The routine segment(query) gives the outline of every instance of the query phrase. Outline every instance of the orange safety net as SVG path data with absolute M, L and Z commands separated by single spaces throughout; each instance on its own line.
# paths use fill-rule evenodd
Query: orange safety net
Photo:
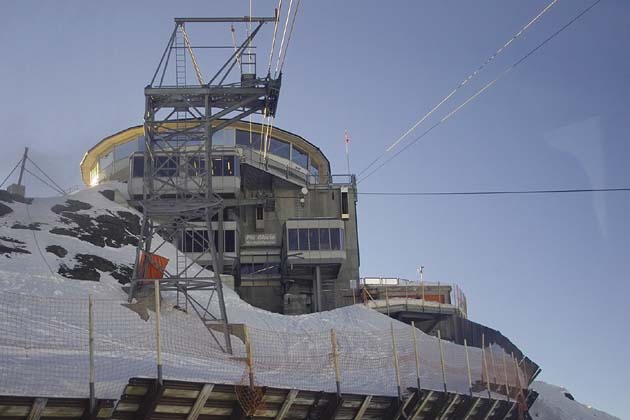
M 165 270 L 170 259 L 156 254 L 142 252 L 140 256 L 139 267 L 139 277 L 146 279 L 159 279 L 163 278 Z M 145 260 L 148 255 L 148 260 L 145 265 Z M 146 267 L 146 272 L 144 272 L 145 267 Z

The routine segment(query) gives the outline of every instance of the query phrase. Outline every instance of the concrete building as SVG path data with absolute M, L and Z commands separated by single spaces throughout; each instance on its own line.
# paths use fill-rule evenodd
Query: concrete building
M 296 314 L 328 310 L 353 302 L 348 289 L 359 279 L 359 251 L 357 231 L 355 177 L 351 175 L 332 175 L 329 161 L 319 148 L 302 137 L 275 127 L 266 146 L 261 135 L 263 128 L 260 124 L 239 121 L 213 134 L 212 189 L 223 198 L 224 210 L 213 219 L 213 229 L 224 232 L 214 238 L 218 251 L 223 255 L 223 273 L 233 275 L 236 290 L 243 299 L 255 306 L 279 313 Z M 141 210 L 139 203 L 143 193 L 144 153 L 145 144 L 143 126 L 135 126 L 117 133 L 102 140 L 87 152 L 80 163 L 84 184 L 92 186 L 111 180 L 126 182 L 131 205 Z M 178 159 L 158 154 L 154 155 L 154 163 L 166 177 L 172 177 L 188 188 L 194 188 L 195 180 L 206 168 L 202 151 L 198 147 Z M 210 266 L 211 262 L 207 230 L 202 228 L 187 231 L 183 238 L 176 238 L 178 248 L 188 256 L 201 256 L 201 263 Z M 173 193 L 167 185 L 159 193 L 165 197 Z

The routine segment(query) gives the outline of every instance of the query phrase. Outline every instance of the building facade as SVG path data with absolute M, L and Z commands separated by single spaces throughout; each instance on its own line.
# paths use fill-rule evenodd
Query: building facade
M 326 310 L 352 303 L 350 290 L 359 278 L 359 253 L 356 208 L 357 197 L 355 177 L 351 175 L 332 175 L 329 161 L 319 148 L 298 135 L 274 127 L 266 145 L 261 134 L 264 129 L 260 124 L 239 121 L 213 134 L 212 165 L 205 165 L 204 152 L 196 148 L 176 159 L 171 156 L 155 154 L 153 164 L 167 177 L 172 177 L 189 188 L 194 188 L 195 180 L 209 166 L 211 171 L 213 191 L 223 197 L 224 209 L 213 219 L 213 229 L 223 234 L 215 234 L 214 240 L 223 262 L 222 273 L 233 275 L 235 289 L 244 300 L 255 306 L 279 313 L 298 314 Z M 143 126 L 129 128 L 104 139 L 86 153 L 81 163 L 82 178 L 86 185 L 93 186 L 112 180 L 126 182 L 131 206 L 141 209 L 139 204 L 143 194 L 144 152 L 145 144 Z M 199 257 L 202 264 L 209 266 L 212 262 L 209 250 L 208 232 L 200 227 L 186 232 L 175 244 L 184 255 Z M 159 192 L 166 198 L 171 192 L 167 186 Z

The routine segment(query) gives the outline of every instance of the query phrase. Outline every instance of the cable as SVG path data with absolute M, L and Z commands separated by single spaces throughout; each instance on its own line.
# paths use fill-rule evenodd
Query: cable
M 428 192 L 357 192 L 356 195 L 373 196 L 481 196 L 504 195 L 525 195 L 548 194 L 583 193 L 614 192 L 630 192 L 630 187 L 625 187 L 621 188 L 593 188 L 571 189 L 555 189 L 533 190 L 499 190 L 477 191 L 450 191 Z M 277 199 L 282 198 L 286 199 L 299 198 L 304 198 L 304 195 L 292 195 L 290 196 L 273 196 L 269 198 Z
M 386 154 L 387 154 L 429 117 L 456 93 L 460 89 L 463 87 L 476 76 L 514 41 L 518 38 L 543 16 L 558 0 L 552 0 L 549 4 L 515 34 L 502 46 L 498 49 L 488 58 L 473 72 L 465 78 L 448 94 L 409 129 L 390 145 L 373 161 L 358 174 L 360 176 L 365 172 Z
M 388 196 L 455 196 L 478 195 L 513 195 L 536 194 L 551 194 L 574 193 L 601 192 L 626 192 L 630 191 L 630 188 L 592 188 L 588 189 L 566 189 L 544 190 L 513 190 L 491 191 L 459 191 L 437 192 L 358 192 L 359 195 Z
M 63 188 L 62 188 L 44 171 L 29 157 L 27 157 L 27 160 L 31 163 L 52 183 L 64 194 L 65 194 L 65 192 Z
M 280 45 L 278 53 L 274 77 L 277 77 L 279 69 L 280 62 L 280 58 L 282 54 L 285 37 L 288 26 L 292 8 L 293 0 L 290 0 L 289 6 L 285 23 L 285 27 L 284 27 Z
M 21 163 L 22 161 L 22 159 L 20 159 L 4 180 L 0 184 L 0 188 L 2 187 L 15 171 Z
M 45 181 L 37 175 L 29 170 L 30 169 L 25 168 L 25 172 L 27 172 L 31 175 L 50 188 L 62 194 L 63 195 L 65 195 L 65 191 L 61 190 L 63 189 L 58 189 L 47 182 Z
M 269 58 L 268 69 L 267 74 L 270 75 L 271 68 L 273 59 L 273 54 L 275 47 L 275 42 L 277 35 L 278 24 L 282 6 L 282 0 L 279 0 L 277 11 L 277 18 L 274 25 L 274 29 L 272 41 Z
M 502 73 L 484 86 L 432 126 L 405 146 L 384 162 L 358 181 L 358 183 L 362 182 L 404 151 L 428 134 L 435 128 L 445 122 L 469 103 L 493 85 L 503 77 L 519 65 L 554 38 L 570 26 L 597 5 L 602 0 L 597 0 L 573 18 L 567 23 L 544 40 L 514 63 L 504 69 Z
M 297 2 L 294 14 L 292 19 L 288 37 L 287 40 L 286 48 L 285 48 L 281 63 L 280 64 L 279 73 L 282 73 L 283 66 L 285 61 L 287 52 L 289 47 L 293 31 L 296 18 L 299 9 L 300 1 L 301 0 L 297 0 Z

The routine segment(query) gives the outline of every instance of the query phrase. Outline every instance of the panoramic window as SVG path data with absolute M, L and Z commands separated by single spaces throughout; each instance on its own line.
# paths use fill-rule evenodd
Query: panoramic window
M 309 249 L 312 250 L 318 250 L 320 249 L 319 238 L 319 229 L 315 228 L 310 228 L 309 231 L 309 243 L 310 241 Z
M 308 154 L 293 146 L 292 149 L 291 160 L 295 163 L 304 168 L 308 168 Z
M 342 249 L 341 247 L 342 241 L 340 232 L 341 230 L 337 228 L 331 228 L 330 231 L 330 249 L 333 250 L 338 250 Z
M 235 138 L 234 129 L 229 128 L 225 128 L 214 133 L 213 132 L 212 141 L 213 146 L 224 146 L 229 147 L 234 146 L 235 142 Z
M 236 130 L 236 145 L 254 149 L 255 150 L 261 150 L 261 138 L 259 133 L 251 132 L 240 130 Z
M 269 153 L 278 156 L 288 159 L 290 158 L 290 144 L 286 142 L 273 138 L 271 140 L 269 147 Z
M 319 241 L 320 249 L 323 250 L 329 250 L 330 248 L 330 242 L 329 229 L 325 228 L 321 228 L 323 229 L 319 229 Z

